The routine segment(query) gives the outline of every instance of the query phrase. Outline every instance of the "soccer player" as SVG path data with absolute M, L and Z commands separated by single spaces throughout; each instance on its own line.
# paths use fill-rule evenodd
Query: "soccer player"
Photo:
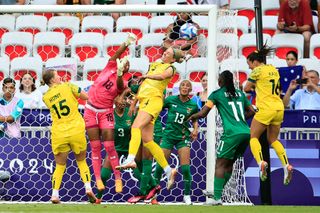
M 122 181 L 120 172 L 115 170 L 115 167 L 119 165 L 118 155 L 115 149 L 114 138 L 114 121 L 113 106 L 114 98 L 124 90 L 124 83 L 122 77 L 122 75 L 128 71 L 129 67 L 129 62 L 126 57 L 120 60 L 119 59 L 123 53 L 124 53 L 128 46 L 136 41 L 136 36 L 130 32 L 126 41 L 123 43 L 116 52 L 109 60 L 106 66 L 95 81 L 88 92 L 89 98 L 85 107 L 84 118 L 85 120 L 87 133 L 89 137 L 92 153 L 92 162 L 98 191 L 103 191 L 105 187 L 101 179 L 101 155 L 102 143 L 106 151 L 110 163 L 115 175 L 115 180 L 116 192 L 122 192 Z
M 190 99 L 189 96 L 192 89 L 192 83 L 188 80 L 183 80 L 179 86 L 180 95 L 176 96 L 170 96 L 165 99 L 164 104 L 164 108 L 168 108 L 168 114 L 166 126 L 163 133 L 162 141 L 160 146 L 164 152 L 166 159 L 169 159 L 171 152 L 174 147 L 178 150 L 178 154 L 180 159 L 180 163 L 183 176 L 184 184 L 184 202 L 189 205 L 192 204 L 190 195 L 191 187 L 190 155 L 190 148 L 191 146 L 190 141 L 196 140 L 198 132 L 198 126 L 197 119 L 193 119 L 193 130 L 190 135 L 188 127 L 188 122 L 185 121 L 194 113 L 198 112 L 198 108 L 197 103 Z M 156 170 L 154 176 L 159 183 L 163 172 L 162 168 L 157 164 Z
M 250 130 L 245 118 L 244 112 L 246 110 L 252 114 L 254 113 L 254 110 L 243 92 L 235 88 L 233 79 L 233 75 L 230 71 L 226 70 L 219 75 L 218 83 L 220 88 L 210 94 L 206 103 L 201 110 L 201 111 L 191 116 L 189 119 L 196 119 L 206 117 L 211 109 L 216 106 L 221 117 L 223 126 L 223 133 L 221 137 L 216 151 L 217 155 L 214 182 L 214 190 L 213 199 L 210 200 L 210 204 L 217 205 L 221 205 L 222 203 L 221 199 L 223 188 L 230 178 L 232 173 L 233 164 L 238 157 L 242 156 L 247 146 L 250 139 Z M 205 191 L 206 196 L 212 197 L 212 194 L 208 195 Z
M 292 177 L 293 167 L 289 163 L 284 147 L 279 140 L 277 140 L 284 114 L 284 106 L 282 101 L 279 96 L 280 92 L 280 77 L 277 69 L 273 66 L 264 64 L 264 59 L 272 49 L 269 48 L 265 45 L 261 50 L 255 51 L 248 55 L 247 60 L 249 67 L 252 71 L 249 76 L 248 81 L 244 89 L 245 92 L 250 92 L 255 89 L 257 98 L 256 103 L 258 110 L 253 119 L 251 125 L 251 132 L 250 147 L 253 155 L 259 166 L 261 180 L 264 181 L 267 179 L 267 170 L 268 164 L 263 159 L 260 143 L 258 139 L 267 128 L 267 137 L 269 142 L 277 154 L 283 166 L 284 172 L 284 184 L 286 185 L 290 183 Z
M 91 176 L 86 160 L 86 151 L 87 145 L 85 135 L 85 124 L 83 119 L 78 110 L 78 106 L 77 97 L 84 100 L 88 99 L 87 94 L 75 85 L 68 83 L 61 83 L 59 76 L 55 70 L 48 70 L 44 72 L 42 77 L 45 84 L 49 86 L 48 91 L 44 94 L 43 99 L 44 103 L 50 110 L 52 121 L 51 136 L 52 148 L 56 164 L 55 170 L 53 174 L 52 182 L 53 188 L 51 202 L 55 204 L 60 203 L 59 194 L 59 190 L 64 172 L 66 168 L 67 157 L 70 150 L 74 152 L 77 164 L 80 171 L 80 175 L 84 183 L 86 192 L 90 202 L 94 203 L 96 199 L 92 191 L 90 181 L 91 183 Z
M 175 177 L 177 173 L 176 169 L 170 167 L 159 145 L 156 144 L 153 139 L 154 123 L 162 109 L 163 103 L 163 92 L 171 80 L 175 72 L 175 69 L 172 63 L 177 62 L 181 62 L 183 55 L 181 50 L 172 48 L 168 48 L 163 54 L 160 62 L 154 62 L 150 65 L 148 73 L 142 76 L 144 80 L 139 89 L 137 97 L 139 104 L 139 110 L 137 116 L 134 121 L 131 132 L 132 137 L 129 146 L 129 154 L 127 160 L 121 165 L 116 168 L 119 169 L 135 168 L 136 164 L 134 160 L 140 146 L 141 138 L 143 142 L 143 146 L 148 149 L 156 160 L 164 170 L 168 180 L 167 185 L 167 189 L 171 189 L 173 186 Z

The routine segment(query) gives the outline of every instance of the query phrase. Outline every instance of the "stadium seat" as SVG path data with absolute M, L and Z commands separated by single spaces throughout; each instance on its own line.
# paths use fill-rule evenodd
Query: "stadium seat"
M 312 17 L 313 19 L 313 23 L 315 31 L 315 33 L 319 33 L 318 30 L 318 25 L 319 19 L 318 21 L 318 16 L 313 15 Z
M 38 80 L 42 78 L 42 62 L 40 58 L 32 57 L 17 57 L 11 61 L 11 66 L 10 73 L 11 77 L 15 80 L 20 80 L 25 73 L 28 73 L 33 77 Z
M 41 32 L 37 34 L 36 34 L 34 38 L 33 51 L 33 56 L 36 57 L 40 57 L 42 61 L 46 61 L 51 58 L 58 57 L 64 57 L 65 53 L 65 36 L 63 33 L 59 32 Z
M 291 51 L 292 50 L 297 52 L 299 58 L 303 57 L 304 43 L 304 39 L 302 35 L 300 34 L 296 34 L 285 33 L 281 34 L 275 34 L 272 39 L 272 47 L 275 48 L 275 55 L 279 58 L 285 59 L 286 57 L 287 52 Z
M 150 19 L 150 33 L 166 33 L 166 28 L 167 30 L 168 25 L 172 24 L 174 21 L 174 17 L 172 16 L 155 16 Z
M 198 32 L 198 35 L 203 34 L 206 38 L 208 35 L 208 16 L 192 16 L 192 20 L 199 25 L 200 29 Z
M 313 35 L 312 36 L 310 42 L 310 58 L 317 59 L 319 60 L 320 58 L 320 44 L 319 40 L 320 38 L 320 34 L 315 34 Z
M 186 76 L 185 74 L 186 79 L 188 79 L 193 82 L 199 82 L 201 81 L 201 77 L 207 72 L 207 67 L 208 61 L 207 63 L 207 58 L 190 58 L 192 59 L 188 60 L 186 68 Z
M 233 10 L 238 10 L 238 16 L 245 16 L 249 19 L 249 23 L 255 16 L 254 7 L 254 0 L 231 0 L 230 5 L 230 9 Z
M 256 50 L 256 35 L 255 33 L 252 33 L 248 34 L 244 34 L 240 37 L 239 42 L 239 57 L 246 57 L 251 53 Z M 271 36 L 267 34 L 263 34 L 263 41 L 264 45 L 266 42 L 268 46 L 271 46 L 271 40 L 272 40 Z
M 129 32 L 133 33 L 137 36 L 137 40 L 139 40 L 144 34 L 148 33 L 149 21 L 147 17 L 141 16 L 123 16 L 119 17 L 116 23 L 116 32 Z
M 0 15 L 0 42 L 1 44 L 1 39 L 4 33 L 9 32 L 11 32 L 15 30 L 15 16 L 11 15 Z
M 267 64 L 271 64 L 276 67 L 286 67 L 287 65 L 287 63 L 285 59 L 271 58 L 267 58 Z
M 144 1 L 140 0 L 126 0 L 126 5 L 157 5 L 157 0 L 142 0 Z M 149 18 L 149 19 L 152 18 L 152 13 L 146 12 L 131 12 L 130 14 L 133 16 L 143 16 Z
M 221 72 L 227 70 L 228 70 L 234 73 L 239 85 L 242 85 L 244 81 L 246 81 L 248 78 L 251 71 L 247 63 L 246 59 L 242 58 L 243 59 L 230 59 L 224 60 L 221 64 L 220 68 Z
M 123 78 L 125 81 L 129 81 L 129 79 L 133 76 L 140 76 L 146 74 L 148 71 L 149 66 L 149 62 L 148 58 L 144 57 L 140 58 L 131 58 L 129 59 L 130 65 L 129 72 L 124 74 Z
M 71 57 L 75 57 L 78 61 L 83 62 L 88 58 L 99 57 L 102 55 L 103 39 L 103 35 L 100 33 L 85 32 L 83 33 L 78 33 L 74 34 L 69 43 L 70 43 L 71 47 Z
M 9 33 L 5 33 L 2 37 L 1 50 L 1 55 L 3 56 L 7 55 L 10 59 L 11 60 L 17 57 L 30 56 L 32 51 L 32 47 L 33 37 L 31 33 L 27 32 L 7 32 Z
M 97 58 L 90 58 L 85 61 L 83 69 L 83 80 L 86 81 L 95 81 L 97 77 L 98 77 L 100 73 L 106 66 L 108 62 L 109 58 L 95 57 Z
M 16 22 L 16 31 L 27 32 L 33 33 L 31 34 L 34 35 L 40 32 L 45 32 L 47 29 L 47 18 L 43 16 L 33 15 L 21 15 L 17 17 Z
M 217 36 L 217 59 L 219 63 L 223 60 L 227 59 L 228 58 L 235 58 L 237 57 L 238 45 L 238 37 L 236 34 L 232 33 L 218 33 Z
M 320 73 L 320 63 L 318 59 L 314 58 L 301 58 L 300 60 L 299 58 L 297 65 L 301 65 L 305 67 L 307 71 L 308 70 L 314 70 L 318 71 L 319 75 Z
M 83 18 L 81 27 L 81 31 L 84 32 L 91 32 L 102 33 L 103 37 L 104 36 L 109 33 L 112 33 L 113 31 L 114 21 L 112 17 L 110 16 L 87 16 Z
M 278 16 L 279 11 L 280 7 L 279 0 L 263 0 L 262 2 L 261 0 L 262 6 L 262 13 L 263 15 Z
M 237 34 L 239 38 L 243 33 L 248 33 L 248 31 L 249 21 L 247 17 L 243 16 L 222 16 L 218 18 L 217 23 L 217 29 L 222 33 L 233 33 L 233 29 L 229 27 L 237 28 Z
M 106 35 L 103 42 L 103 56 L 105 57 L 109 57 L 113 56 L 118 49 L 121 45 L 121 44 L 127 40 L 128 36 L 128 34 L 123 32 L 119 32 L 117 33 L 111 33 Z M 128 48 L 121 56 L 122 57 L 129 55 L 132 57 L 134 57 L 135 53 L 135 45 L 130 45 Z
M 68 45 L 69 41 L 73 35 L 74 34 L 79 32 L 79 28 L 80 22 L 79 18 L 74 16 L 53 16 L 48 22 L 48 31 L 60 32 L 64 33 L 66 37 L 66 42 L 64 43 Z
M 8 57 L 0 57 L 0 80 L 1 82 L 4 78 L 9 77 L 9 68 L 10 62 Z
M 48 59 L 45 65 L 46 69 L 55 69 L 60 77 L 61 77 L 63 81 L 77 80 L 77 60 L 74 58 L 62 58 L 56 57 L 58 58 L 54 58 Z
M 263 33 L 268 34 L 271 36 L 273 36 L 275 33 L 277 29 L 278 17 L 279 16 L 264 16 L 262 17 L 263 29 Z M 254 33 L 256 32 L 255 25 L 255 17 L 251 22 L 250 27 L 251 25 L 251 32 Z
M 185 75 L 187 67 L 186 68 L 187 64 L 184 60 L 182 63 L 178 63 L 176 62 L 173 64 L 176 69 L 176 72 L 173 77 L 169 83 L 167 87 L 170 89 L 172 89 L 175 83 L 180 82 L 185 79 Z
M 150 62 L 153 62 L 160 58 L 161 58 L 163 51 L 162 47 L 163 39 L 165 36 L 165 34 L 161 33 L 149 33 L 151 34 L 146 34 L 138 41 L 138 45 L 140 45 L 141 49 L 141 56 L 146 56 L 148 57 Z

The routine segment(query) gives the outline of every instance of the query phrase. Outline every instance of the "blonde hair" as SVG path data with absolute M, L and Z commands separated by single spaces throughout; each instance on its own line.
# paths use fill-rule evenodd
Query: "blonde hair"
M 49 70 L 45 70 L 42 75 L 41 85 L 43 85 L 47 84 L 49 86 L 51 83 L 52 78 L 54 78 L 54 74 L 55 70 L 51 69 L 47 69 Z
M 176 48 L 172 48 L 173 50 L 173 58 L 177 61 L 175 62 L 182 63 L 184 59 L 184 55 L 183 51 L 180 51 L 182 50 Z

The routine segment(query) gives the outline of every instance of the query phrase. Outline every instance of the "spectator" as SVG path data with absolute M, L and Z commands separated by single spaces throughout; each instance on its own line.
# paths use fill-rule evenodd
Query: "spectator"
M 198 107 L 200 110 L 207 100 L 208 95 L 207 82 L 207 73 L 205 73 L 201 78 L 201 83 L 203 90 L 203 91 L 198 93 L 197 95 L 192 97 L 192 100 L 196 102 L 198 106 Z
M 13 137 L 20 138 L 21 135 L 20 130 L 20 117 L 22 113 L 24 105 L 23 101 L 20 99 L 16 97 L 14 97 L 15 90 L 15 86 L 16 84 L 14 80 L 8 77 L 3 80 L 2 89 L 3 93 L 3 97 L 1 98 L 0 99 L 0 123 L 2 128 L 0 130 L 0 135 L 4 136 L 3 135 L 5 134 L 9 136 L 9 137 Z M 2 130 L 2 134 L 1 133 Z
M 288 53 L 287 51 L 286 58 L 286 62 L 288 67 L 297 66 L 299 65 L 297 65 L 298 61 L 298 56 L 297 52 L 293 51 L 289 51 Z M 306 73 L 306 69 L 304 65 L 303 67 L 302 65 L 303 69 L 302 75 L 305 76 Z
M 16 5 L 14 4 L 20 5 L 24 5 L 25 4 L 25 0 L 1 0 L 0 3 L 0 5 Z
M 91 5 L 91 0 L 57 0 L 57 5 L 75 5 L 79 4 L 84 5 Z M 76 15 L 82 22 L 83 17 L 90 15 L 94 15 L 91 13 L 77 13 Z M 57 14 L 62 16 L 66 15 L 70 15 L 72 14 L 64 13 L 59 13 Z
M 178 13 L 175 19 L 174 23 L 170 24 L 167 28 L 166 32 L 166 36 L 163 43 L 163 47 L 165 50 L 169 48 L 170 47 L 178 48 L 184 51 L 188 51 L 186 53 L 190 54 L 193 56 L 198 56 L 198 44 L 197 46 L 198 39 L 198 35 L 193 38 L 189 40 L 184 39 L 180 37 L 180 28 L 186 23 L 192 23 L 199 30 L 200 28 L 198 24 L 193 22 L 191 13 L 187 13 L 183 12 L 182 13 Z
M 320 110 L 320 96 L 319 77 L 319 73 L 314 70 L 310 70 L 306 72 L 306 76 L 304 77 L 308 80 L 307 81 L 306 87 L 299 89 L 295 91 L 295 89 L 296 89 L 298 85 L 297 80 L 293 80 L 291 81 L 288 89 L 283 99 L 284 104 L 287 108 L 288 104 L 289 104 L 290 109 L 294 109 L 315 110 Z M 292 94 L 294 90 L 294 94 L 292 96 Z
M 188 4 L 196 4 L 200 5 L 211 4 L 216 4 L 219 8 L 224 9 L 229 9 L 229 1 L 227 0 L 186 0 Z
M 23 100 L 24 104 L 24 108 L 40 108 L 43 106 L 42 97 L 42 93 L 37 89 L 35 84 L 35 80 L 29 73 L 25 73 L 20 80 L 20 84 L 19 91 L 15 96 L 20 99 Z
M 94 0 L 94 4 L 101 5 L 112 5 L 110 4 L 121 5 L 126 4 L 126 0 Z M 115 23 L 120 16 L 120 13 L 112 13 L 111 15 L 115 21 Z
M 276 33 L 298 33 L 303 35 L 304 39 L 304 58 L 309 58 L 309 50 L 310 40 L 311 36 L 314 31 L 312 16 L 312 12 L 309 5 L 307 0 L 286 0 L 280 7 L 277 27 L 278 29 Z

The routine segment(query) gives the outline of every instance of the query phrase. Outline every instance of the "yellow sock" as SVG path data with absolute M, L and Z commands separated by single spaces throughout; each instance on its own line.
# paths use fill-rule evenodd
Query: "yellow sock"
M 131 131 L 131 139 L 129 145 L 129 154 L 132 155 L 136 156 L 137 153 L 139 149 L 141 142 L 141 130 L 138 128 L 132 128 Z
M 61 186 L 62 178 L 66 168 L 66 165 L 56 164 L 56 167 L 52 177 L 52 186 L 54 190 L 59 190 L 60 186 Z
M 285 149 L 284 148 L 280 141 L 276 140 L 277 141 L 274 141 L 271 145 L 275 151 L 283 166 L 287 165 L 288 163 L 289 165 Z
M 158 144 L 153 141 L 149 141 L 151 142 L 143 143 L 144 147 L 146 147 L 150 152 L 153 156 L 157 162 L 163 169 L 167 166 L 168 166 L 168 163 L 166 159 L 163 151 Z
M 263 161 L 263 158 L 261 150 L 261 146 L 259 140 L 256 138 L 251 138 L 250 141 L 250 145 L 251 151 L 258 165 Z
M 83 182 L 86 183 L 91 182 L 91 177 L 89 168 L 87 164 L 86 160 L 81 160 L 83 161 L 76 161 L 80 172 L 80 176 L 81 176 Z

